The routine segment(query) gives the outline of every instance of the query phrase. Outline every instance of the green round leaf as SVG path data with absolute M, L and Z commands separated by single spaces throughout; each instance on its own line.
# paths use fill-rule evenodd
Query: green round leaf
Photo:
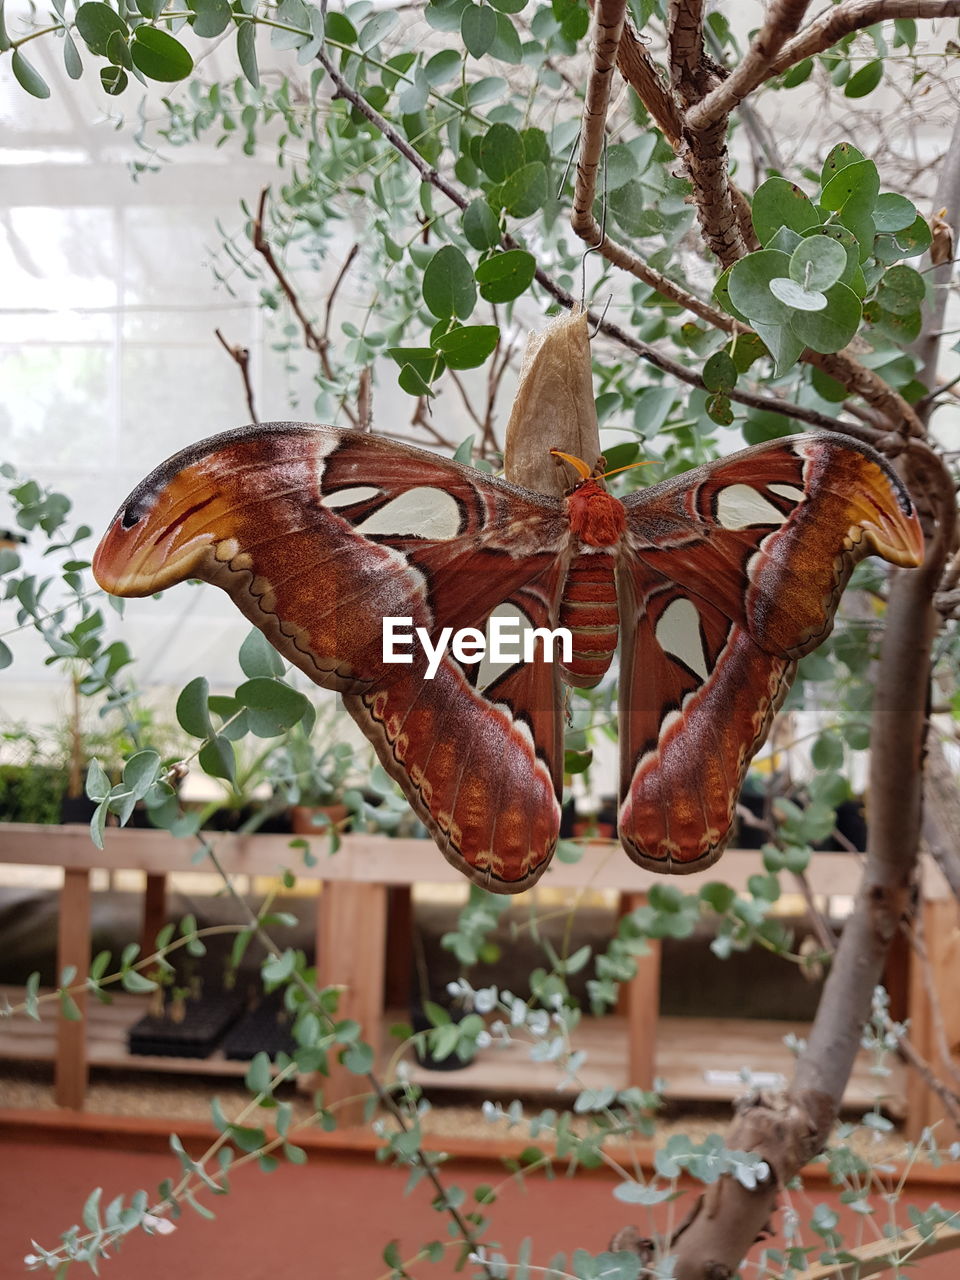
M 842 210 L 852 198 L 856 198 L 858 205 L 871 213 L 879 192 L 879 176 L 876 165 L 870 160 L 859 160 L 847 165 L 828 181 L 823 188 L 820 201 L 823 207 L 829 210 Z
M 377 12 L 368 20 L 360 30 L 358 36 L 358 45 L 361 51 L 366 52 L 378 45 L 394 26 L 397 21 L 396 11 L 385 9 Z
M 209 736 L 212 731 L 208 708 L 209 684 L 205 677 L 196 677 L 185 686 L 178 697 L 175 710 L 177 720 L 181 727 L 190 735 L 201 738 Z
M 182 80 L 193 71 L 193 60 L 187 49 L 166 31 L 151 26 L 141 26 L 136 29 L 131 46 L 131 53 L 134 64 L 149 79 L 166 83 Z
M 223 778 L 231 782 L 235 782 L 236 774 L 236 762 L 232 745 L 223 735 L 217 735 L 203 746 L 198 755 L 198 759 L 202 769 L 210 776 Z
M 729 278 L 732 267 L 725 270 L 718 279 L 713 289 L 713 297 L 724 310 L 745 325 L 750 323 L 747 317 L 735 307 L 730 297 L 729 290 Z
M 729 396 L 724 393 L 718 393 L 709 397 L 706 403 L 707 416 L 714 422 L 723 426 L 730 426 L 734 421 L 734 414 Z
M 820 235 L 812 235 L 802 240 L 792 253 L 789 274 L 804 290 L 816 291 L 828 288 L 841 279 L 847 267 L 847 252 L 843 245 L 831 237 Z
M 494 123 L 479 142 L 479 165 L 492 181 L 500 183 L 525 165 L 526 158 L 523 140 L 517 131 L 505 123 Z
M 464 212 L 462 222 L 464 234 L 471 246 L 479 250 L 491 249 L 499 243 L 501 234 L 498 216 L 483 197 L 478 197 L 472 201 Z
M 817 368 L 813 367 L 811 371 L 811 379 L 813 387 L 821 398 L 831 403 L 839 403 L 846 399 L 849 393 L 844 385 Z
M 816 739 L 811 750 L 811 760 L 817 770 L 837 770 L 843 767 L 844 755 L 843 743 L 836 734 L 824 732 Z
M 481 298 L 494 303 L 511 301 L 522 294 L 532 282 L 536 271 L 536 259 L 525 251 L 517 249 L 495 254 L 478 265 L 475 276 L 480 288 Z
M 848 142 L 841 142 L 831 149 L 821 171 L 821 187 L 825 187 L 832 177 L 849 165 L 865 159 L 864 154 Z
M 470 3 L 462 12 L 460 23 L 460 33 L 464 46 L 473 57 L 479 59 L 489 52 L 498 35 L 497 14 L 487 5 L 478 5 Z
M 119 32 L 125 39 L 129 34 L 129 27 L 125 20 L 109 5 L 93 0 L 89 0 L 78 7 L 75 19 L 76 29 L 92 53 L 102 56 L 106 56 L 109 37 L 115 32 Z
M 910 200 L 896 193 L 886 192 L 878 196 L 873 213 L 877 233 L 890 233 L 902 231 L 911 226 L 918 216 L 916 208 Z
M 357 43 L 357 32 L 351 21 L 342 13 L 335 10 L 327 10 L 324 31 L 329 38 L 345 45 L 352 46 Z
M 838 283 L 826 291 L 827 306 L 825 310 L 813 312 L 796 311 L 792 313 L 790 326 L 795 335 L 814 351 L 828 353 L 840 350 L 850 342 L 857 332 L 861 319 L 861 304 L 855 293 L 844 284 Z
M 813 69 L 813 58 L 805 58 L 784 74 L 782 82 L 785 88 L 797 87 L 808 79 Z
M 112 96 L 117 96 L 125 90 L 128 84 L 128 74 L 122 67 L 111 65 L 102 67 L 100 71 L 101 84 L 105 91 Z
M 781 376 L 795 364 L 802 352 L 805 344 L 793 331 L 788 323 L 772 325 L 755 322 L 753 327 L 773 358 L 777 376 Z M 786 310 L 787 315 L 799 314 Z M 786 434 L 786 431 L 778 431 L 777 435 Z
M 821 219 L 814 205 L 797 185 L 779 177 L 772 177 L 765 182 L 756 190 L 752 208 L 753 224 L 761 242 L 765 247 L 782 225 L 800 233 L 809 227 L 819 225 Z
M 433 87 L 443 84 L 459 75 L 463 62 L 462 54 L 453 48 L 440 51 L 428 60 L 423 69 L 424 77 L 429 85 Z
M 617 190 L 631 180 L 639 176 L 639 167 L 637 159 L 631 147 L 626 144 L 615 144 L 607 148 L 606 157 L 606 163 L 605 186 L 608 193 Z
M 496 36 L 489 49 L 489 56 L 513 65 L 519 65 L 523 59 L 523 50 L 517 30 L 513 22 L 507 13 L 497 11 L 495 15 L 496 25 Z
M 236 699 L 247 709 L 250 728 L 255 735 L 262 737 L 274 736 L 298 723 L 308 711 L 309 701 L 304 695 L 281 681 L 267 677 L 256 677 L 241 684 L 236 691 Z
M 736 262 L 731 269 L 728 281 L 729 296 L 734 305 L 753 322 L 775 325 L 787 324 L 790 314 L 789 309 L 771 292 L 770 283 L 776 277 L 788 277 L 790 260 L 784 252 L 765 250 L 750 254 Z
M 242 671 L 248 678 L 263 677 L 280 677 L 284 673 L 284 661 L 259 629 L 253 627 L 240 646 L 239 661 Z
M 446 245 L 439 249 L 430 261 L 424 273 L 422 287 L 424 301 L 433 315 L 441 319 L 456 317 L 466 320 L 472 312 L 476 303 L 476 286 L 472 269 L 461 250 L 452 245 Z
M 771 280 L 769 287 L 774 296 L 793 310 L 810 311 L 821 311 L 826 307 L 827 303 L 826 295 L 818 290 L 806 290 L 794 280 L 789 278 L 778 277 Z
M 704 385 L 708 391 L 715 392 L 728 391 L 736 385 L 738 374 L 737 367 L 730 355 L 725 351 L 721 350 L 713 354 L 705 363 L 702 374 Z
M 497 325 L 480 325 L 456 328 L 435 340 L 434 346 L 443 353 L 446 364 L 451 368 L 457 370 L 477 367 L 483 364 L 496 347 L 499 340 L 500 331 Z
M 909 228 L 897 233 L 894 238 L 900 250 L 900 257 L 911 257 L 918 256 L 925 252 L 930 246 L 932 239 L 930 228 L 924 219 L 919 214 Z
M 899 315 L 908 315 L 917 311 L 925 296 L 925 286 L 923 278 L 916 270 L 904 264 L 899 264 L 888 269 L 880 281 L 877 297 L 879 304 L 887 311 Z
M 50 95 L 49 87 L 43 78 L 21 53 L 18 49 L 14 49 L 12 56 L 12 70 L 17 81 L 26 92 L 39 99 L 47 99 Z
M 193 22 L 193 27 L 196 34 L 204 38 L 215 38 L 228 28 L 233 16 L 229 0 L 191 0 L 190 7 L 196 15 Z
M 883 77 L 883 63 L 879 58 L 866 64 L 850 77 L 844 88 L 844 94 L 849 98 L 858 98 L 866 96 L 878 87 Z
M 124 68 L 129 71 L 133 69 L 133 65 L 130 48 L 125 37 L 120 32 L 112 32 L 108 40 L 106 54 L 110 62 L 116 66 Z
M 801 234 L 788 227 L 782 226 L 776 232 L 765 247 L 769 249 L 781 251 L 791 255 L 803 238 Z M 808 229 L 804 234 L 808 234 L 820 230 L 819 226 Z
M 546 203 L 549 193 L 546 167 L 541 162 L 536 161 L 522 167 L 509 176 L 500 186 L 498 190 L 499 198 L 507 212 L 514 217 L 522 218 L 531 216 Z

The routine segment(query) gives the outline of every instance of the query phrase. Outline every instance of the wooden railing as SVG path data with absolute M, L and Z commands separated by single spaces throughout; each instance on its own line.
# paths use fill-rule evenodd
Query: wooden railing
M 317 863 L 308 867 L 285 835 L 216 835 L 217 862 L 229 874 L 276 876 L 289 866 L 300 880 L 321 881 L 316 918 L 316 961 L 319 983 L 342 986 L 341 1016 L 358 1020 L 376 1053 L 383 1010 L 388 888 L 425 883 L 463 883 L 461 874 L 447 863 L 431 841 L 368 835 L 345 835 L 337 852 L 329 855 L 324 835 L 312 841 Z M 159 830 L 107 829 L 103 852 L 93 847 L 87 827 L 0 823 L 0 863 L 63 867 L 58 940 L 58 970 L 74 965 L 79 983 L 86 979 L 90 958 L 90 873 L 96 869 L 137 869 L 146 874 L 144 937 L 151 939 L 163 922 L 163 888 L 167 874 L 209 871 L 209 864 L 190 863 L 191 845 Z M 925 931 L 931 971 L 924 975 L 916 964 L 908 986 L 911 1038 L 918 1051 L 935 1064 L 939 1054 L 937 1029 L 932 1016 L 929 985 L 939 985 L 956 1003 L 956 978 L 946 937 L 956 930 L 956 906 L 934 862 L 924 857 L 922 867 Z M 618 891 L 627 910 L 643 902 L 651 886 L 664 878 L 631 863 L 615 842 L 587 843 L 579 863 L 554 861 L 540 885 L 575 892 L 588 888 Z M 660 982 L 659 944 L 651 942 L 649 954 L 638 960 L 636 977 L 626 985 L 628 1079 L 646 1089 L 653 1085 Z M 82 1108 L 88 1076 L 85 1023 L 60 1019 L 55 1062 L 55 1097 L 60 1106 Z M 856 895 L 861 877 L 861 859 L 846 853 L 816 853 L 806 876 L 812 894 L 828 897 Z M 747 892 L 750 877 L 764 870 L 759 851 L 727 850 L 719 866 L 670 881 L 687 892 L 719 879 L 739 892 Z M 941 1114 L 922 1080 L 908 1088 L 909 1129 L 915 1134 Z M 344 1074 L 324 1086 L 329 1100 L 355 1093 L 356 1083 Z

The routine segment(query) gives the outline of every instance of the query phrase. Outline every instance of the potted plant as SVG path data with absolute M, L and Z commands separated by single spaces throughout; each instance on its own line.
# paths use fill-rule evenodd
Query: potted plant
M 282 745 L 271 753 L 268 765 L 275 796 L 281 797 L 290 810 L 292 829 L 296 835 L 312 835 L 334 826 L 343 829 L 350 817 L 350 809 L 344 801 L 344 795 L 355 768 L 355 747 L 340 735 L 341 710 L 333 703 L 319 714 L 313 726 L 302 720 L 288 732 Z

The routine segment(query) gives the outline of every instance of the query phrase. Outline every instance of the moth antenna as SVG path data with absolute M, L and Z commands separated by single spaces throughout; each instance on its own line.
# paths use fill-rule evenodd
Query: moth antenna
M 583 460 L 575 456 L 556 449 L 550 449 L 551 456 L 562 459 L 574 468 L 583 480 L 590 479 L 594 472 Z
M 652 459 L 648 459 L 634 462 L 614 469 L 610 471 L 603 472 L 601 478 L 608 478 L 629 470 L 645 466 L 655 465 L 658 460 Z

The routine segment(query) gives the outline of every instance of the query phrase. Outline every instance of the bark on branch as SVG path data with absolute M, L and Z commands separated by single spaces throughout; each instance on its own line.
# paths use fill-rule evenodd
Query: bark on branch
M 960 0 L 846 0 L 816 20 L 796 36 L 785 43 L 769 66 L 769 75 L 777 75 L 804 59 L 825 51 L 851 33 L 885 20 L 900 19 L 933 19 L 960 16 Z
M 745 57 L 725 80 L 687 113 L 686 124 L 692 130 L 699 132 L 720 121 L 726 122 L 727 116 L 745 97 L 769 77 L 772 62 L 785 43 L 797 30 L 811 0 L 778 0 L 769 8 L 766 20 L 754 39 Z

